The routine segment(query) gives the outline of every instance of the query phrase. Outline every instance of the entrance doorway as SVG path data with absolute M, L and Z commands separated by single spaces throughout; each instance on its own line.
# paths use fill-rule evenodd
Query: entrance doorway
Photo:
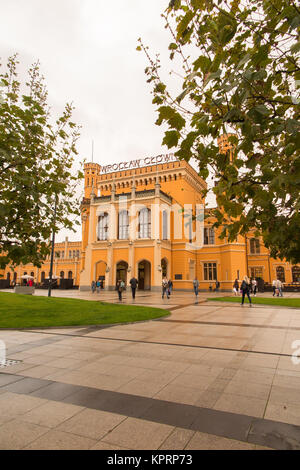
M 106 274 L 107 266 L 106 262 L 101 260 L 102 261 L 98 261 L 95 266 L 95 278 L 93 279 L 96 283 L 99 279 L 101 287 L 102 288 L 106 287 L 105 286 L 105 278 Z
M 127 285 L 127 277 L 128 263 L 124 261 L 120 261 L 116 266 L 116 284 L 117 286 L 117 281 L 120 280 L 124 281 L 126 287 Z
M 149 261 L 144 260 L 138 263 L 138 286 L 139 290 L 150 290 L 151 288 L 151 265 Z

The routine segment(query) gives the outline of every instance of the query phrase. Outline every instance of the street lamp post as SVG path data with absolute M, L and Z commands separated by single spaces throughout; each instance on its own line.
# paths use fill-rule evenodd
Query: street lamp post
M 55 226 L 56 218 L 57 200 L 57 196 L 55 197 L 54 214 L 53 221 L 54 225 L 53 229 L 52 238 L 51 254 L 50 265 L 49 280 L 48 293 L 48 297 L 51 297 L 52 280 L 53 272 L 53 264 L 54 256 L 55 236 Z

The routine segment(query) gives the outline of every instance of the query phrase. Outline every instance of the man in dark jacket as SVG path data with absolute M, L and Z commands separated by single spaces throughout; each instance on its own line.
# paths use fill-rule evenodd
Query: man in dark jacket
M 245 305 L 244 304 L 245 295 L 247 295 L 247 296 L 249 300 L 250 307 L 252 307 L 252 304 L 250 294 L 250 281 L 248 277 L 246 275 L 243 280 L 241 285 L 242 295 L 242 301 L 241 306 Z
M 138 281 L 134 276 L 130 281 L 131 288 L 132 292 L 132 298 L 135 299 L 135 295 L 137 286 L 138 285 Z

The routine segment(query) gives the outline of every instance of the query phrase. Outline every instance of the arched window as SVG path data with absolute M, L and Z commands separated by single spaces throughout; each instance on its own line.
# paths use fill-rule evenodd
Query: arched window
M 292 267 L 292 276 L 293 282 L 300 282 L 300 266 L 296 266 L 298 265 Z
M 162 214 L 162 238 L 163 240 L 167 240 L 168 238 L 168 214 L 166 210 L 164 210 Z
M 72 279 L 73 278 L 73 274 L 72 271 L 69 271 L 68 274 L 68 279 Z
M 41 273 L 41 282 L 44 282 L 45 280 L 45 273 L 43 270 Z
M 139 213 L 139 238 L 150 238 L 151 234 L 151 210 L 148 208 L 143 208 Z
M 60 274 L 60 278 L 63 279 L 64 279 L 64 271 L 61 271 Z
M 285 274 L 284 267 L 282 266 L 277 266 L 276 271 L 276 273 L 277 279 L 281 281 L 281 282 L 285 282 Z
M 98 240 L 107 240 L 108 238 L 108 220 L 109 218 L 108 213 L 104 213 L 98 217 Z
M 9 271 L 7 274 L 7 281 L 10 281 L 10 277 L 11 275 Z
M 30 274 L 33 278 L 34 276 L 34 272 L 31 272 Z
M 250 241 L 250 253 L 253 254 L 260 254 L 260 244 L 259 239 L 255 238 L 251 238 Z
M 129 235 L 129 224 L 128 211 L 126 210 L 121 210 L 119 214 L 119 234 L 118 238 L 121 239 L 128 239 Z

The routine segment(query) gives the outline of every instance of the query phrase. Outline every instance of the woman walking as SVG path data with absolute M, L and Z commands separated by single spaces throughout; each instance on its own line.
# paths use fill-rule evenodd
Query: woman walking
M 247 295 L 247 296 L 249 300 L 249 307 L 252 307 L 252 303 L 250 295 L 250 281 L 248 277 L 246 275 L 243 280 L 241 285 L 242 295 L 242 301 L 241 306 L 245 305 L 244 304 L 245 295 Z
M 239 293 L 239 284 L 238 279 L 235 279 L 235 281 L 233 287 L 233 291 L 236 297 Z

